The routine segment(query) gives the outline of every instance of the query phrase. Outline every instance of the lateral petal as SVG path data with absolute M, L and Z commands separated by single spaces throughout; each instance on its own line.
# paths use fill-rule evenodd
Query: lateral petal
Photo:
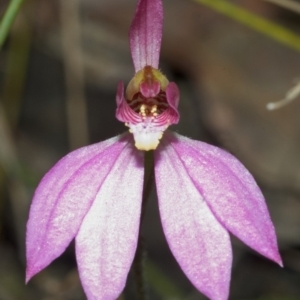
M 130 40 L 130 45 L 132 57 L 135 69 L 135 73 L 142 69 L 147 65 L 151 66 L 154 68 L 158 69 L 160 49 L 161 45 L 162 34 L 163 16 L 163 9 L 161 0 L 139 0 L 136 10 L 134 18 L 131 24 L 129 36 Z
M 136 250 L 139 228 L 142 198 L 144 169 L 143 164 L 144 153 L 135 149 L 133 145 L 128 145 L 121 153 L 98 193 L 94 202 L 88 213 L 85 217 L 76 238 L 76 254 L 80 277 L 86 294 L 89 300 L 115 300 L 121 293 L 125 285 L 128 273 L 134 257 Z
M 171 144 L 183 163 L 189 176 L 198 190 L 217 218 L 226 228 L 240 239 L 246 244 L 261 254 L 281 265 L 282 264 L 278 249 L 275 230 L 272 222 L 263 196 L 253 177 L 249 172 L 234 156 L 219 148 L 172 133 L 168 132 L 165 137 Z
M 64 251 L 77 232 L 82 220 L 92 204 L 99 189 L 112 168 L 116 160 L 124 148 L 132 139 L 131 135 L 128 134 L 116 137 L 103 142 L 82 148 L 72 152 L 63 158 L 44 176 L 36 190 L 34 196 L 31 206 L 27 225 L 26 242 L 27 267 L 26 276 L 27 281 L 34 275 L 50 263 Z
M 217 220 L 212 213 L 202 197 L 199 193 L 187 172 L 183 163 L 174 148 L 162 138 L 161 144 L 155 154 L 155 174 L 160 213 L 163 228 L 166 238 L 171 250 L 182 269 L 196 288 L 212 300 L 226 300 L 228 297 L 231 273 L 232 255 L 231 245 L 229 235 L 227 231 Z
M 167 87 L 166 90 L 166 95 L 168 103 L 178 115 L 178 119 L 179 121 L 178 104 L 179 106 L 180 93 L 178 87 L 174 82 L 170 82 Z

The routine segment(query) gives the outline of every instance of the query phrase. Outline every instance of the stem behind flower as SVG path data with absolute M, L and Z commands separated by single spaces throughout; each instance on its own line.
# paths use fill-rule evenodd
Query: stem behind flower
M 150 193 L 154 183 L 154 158 L 153 151 L 146 151 L 144 157 L 144 171 L 145 169 L 144 178 L 144 182 L 143 191 L 141 219 L 139 231 L 138 243 L 136 252 L 133 264 L 133 270 L 135 275 L 137 288 L 137 295 L 138 295 L 137 299 L 144 300 L 148 299 L 147 294 L 147 286 L 144 273 L 145 267 L 146 251 L 145 244 L 145 240 L 143 237 L 141 230 L 146 210 L 147 201 L 148 201 Z

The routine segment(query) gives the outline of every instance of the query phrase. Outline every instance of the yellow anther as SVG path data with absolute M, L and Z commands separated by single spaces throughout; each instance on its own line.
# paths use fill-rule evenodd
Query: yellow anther
M 146 114 L 147 106 L 144 104 L 143 103 L 140 107 L 140 113 L 144 119 L 146 117 L 147 113 Z
M 156 113 L 157 111 L 157 105 L 153 105 L 151 109 L 151 114 L 155 115 L 153 114 Z

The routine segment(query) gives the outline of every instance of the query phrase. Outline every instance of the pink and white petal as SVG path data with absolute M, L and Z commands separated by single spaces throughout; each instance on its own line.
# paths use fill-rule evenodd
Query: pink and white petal
M 229 292 L 229 287 L 231 275 L 232 253 L 230 240 L 228 232 L 216 219 L 194 185 L 186 171 L 185 167 L 175 150 L 163 139 L 158 149 L 155 153 L 155 174 L 160 214 L 164 232 L 168 243 L 173 254 L 184 272 L 196 288 L 212 300 L 227 300 Z
M 261 254 L 281 265 L 282 263 L 278 249 L 275 230 L 272 222 L 263 196 L 253 177 L 243 165 L 232 155 L 221 149 L 202 142 L 192 140 L 182 136 L 168 132 L 165 136 L 182 161 L 189 176 L 198 190 L 217 218 L 224 226 L 246 244 Z
M 80 277 L 86 294 L 89 300 L 114 300 L 119 296 L 125 285 L 128 273 L 134 257 L 136 249 L 138 236 L 140 219 L 142 198 L 144 169 L 143 166 L 143 152 L 138 151 L 130 145 L 126 147 L 118 158 L 97 195 L 93 205 L 84 219 L 76 238 L 76 254 Z
M 135 69 L 135 73 L 142 69 L 147 65 L 151 66 L 156 69 L 158 68 L 160 51 L 162 35 L 163 15 L 163 9 L 161 0 L 139 0 L 136 10 L 134 18 L 131 25 L 129 35 L 131 52 Z
M 63 158 L 44 176 L 35 192 L 31 206 L 27 225 L 26 242 L 27 269 L 26 274 L 27 281 L 34 275 L 50 263 L 64 251 L 77 232 L 82 220 L 92 204 L 102 184 L 112 168 L 116 160 L 126 145 L 132 142 L 132 137 L 128 134 L 113 138 L 103 142 L 79 149 L 69 154 Z
M 124 96 L 124 85 L 122 81 L 118 83 L 116 98 L 117 107 L 116 112 L 116 117 L 119 121 L 127 123 L 127 122 L 135 124 L 141 123 L 143 121 L 141 115 L 132 110 L 128 104 Z

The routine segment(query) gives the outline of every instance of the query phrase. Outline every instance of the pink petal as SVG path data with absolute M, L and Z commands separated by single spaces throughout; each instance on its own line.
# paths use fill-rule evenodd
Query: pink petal
M 92 204 L 100 188 L 123 149 L 133 138 L 129 135 L 123 135 L 103 142 L 79 149 L 69 154 L 63 158 L 44 176 L 35 192 L 30 211 L 29 219 L 27 225 L 26 245 L 27 255 L 27 281 L 34 275 L 50 263 L 64 251 L 77 232 L 82 220 Z
M 117 88 L 116 101 L 117 105 L 116 114 L 116 118 L 120 121 L 126 123 L 128 122 L 136 124 L 143 122 L 142 116 L 131 109 L 126 100 L 124 96 L 124 82 L 120 81 Z
M 167 101 L 173 112 L 172 112 L 174 116 L 176 116 L 172 124 L 177 124 L 179 120 L 180 116 L 179 117 L 178 106 L 180 97 L 180 93 L 178 87 L 174 82 L 170 82 L 167 87 L 166 90 L 166 95 Z
M 195 287 L 212 300 L 226 300 L 228 297 L 231 272 L 232 255 L 230 239 L 227 231 L 216 219 L 194 185 L 186 170 L 185 166 L 172 146 L 163 139 L 159 148 L 155 153 L 155 174 L 160 213 L 164 232 L 171 250 L 182 269 Z
M 94 202 L 88 213 L 85 217 L 76 238 L 76 253 L 80 277 L 86 294 L 89 300 L 115 300 L 122 291 L 125 285 L 127 276 L 135 254 L 139 229 L 143 186 L 143 176 L 144 172 L 143 163 L 144 152 L 138 151 L 129 144 L 121 153 L 98 193 Z
M 121 104 L 122 102 L 126 101 L 124 95 L 124 84 L 121 80 L 118 84 L 117 89 L 116 99 L 117 109 Z
M 269 215 L 267 207 L 263 196 L 260 190 L 252 176 L 236 158 L 230 154 L 218 148 L 199 141 L 195 141 L 179 135 L 167 132 L 166 137 L 184 165 L 187 173 L 200 193 L 215 215 L 218 220 L 230 231 L 250 247 L 270 259 L 281 265 L 282 264 L 278 249 L 275 230 Z
M 136 73 L 147 65 L 151 66 L 156 69 L 158 68 L 160 51 L 162 35 L 163 13 L 162 3 L 161 0 L 139 0 L 133 21 L 130 28 L 130 44 L 131 52 Z

